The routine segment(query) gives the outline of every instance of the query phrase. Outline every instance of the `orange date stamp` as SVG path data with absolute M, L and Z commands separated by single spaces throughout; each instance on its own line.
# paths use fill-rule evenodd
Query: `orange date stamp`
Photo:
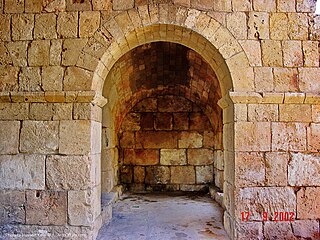
M 295 213 L 293 212 L 273 212 L 273 214 L 269 214 L 268 212 L 264 212 L 262 214 L 261 213 L 262 221 L 266 221 L 283 222 L 293 222 L 295 219 Z M 251 212 L 241 212 L 241 221 L 245 222 L 250 221 Z

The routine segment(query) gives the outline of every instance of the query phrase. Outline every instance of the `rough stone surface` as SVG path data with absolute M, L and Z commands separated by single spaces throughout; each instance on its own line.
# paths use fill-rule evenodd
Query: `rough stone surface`
M 318 187 L 305 187 L 307 188 L 302 188 L 298 191 L 297 196 L 297 215 L 299 219 L 317 219 L 320 213 L 319 202 L 320 201 L 318 195 L 319 197 L 320 188 Z
M 19 140 L 20 122 L 16 121 L 0 121 L 0 136 L 5 136 L 5 137 L 0 138 L 0 150 L 1 154 L 17 154 L 19 150 L 18 151 L 19 144 Z
M 187 184 L 194 184 L 196 179 L 195 178 L 195 170 L 193 166 L 174 166 L 172 167 L 171 168 L 171 183 L 182 184 L 180 183 Z
M 161 149 L 160 152 L 160 164 L 163 165 L 186 165 L 187 161 L 186 156 L 186 150 L 182 149 Z
M 179 137 L 178 142 L 178 147 L 181 148 L 201 148 L 203 145 L 203 136 L 200 134 L 196 132 L 182 132 Z
M 148 184 L 168 184 L 170 181 L 170 168 L 165 166 L 153 166 L 146 169 L 146 176 L 145 183 Z
M 289 222 L 266 222 L 264 228 L 265 233 L 265 237 L 268 239 L 279 239 L 283 240 L 290 239 L 295 239 L 292 229 Z
M 24 224 L 25 222 L 25 212 L 24 208 L 25 204 L 25 195 L 24 191 L 9 191 L 1 190 L 0 193 L 0 224 Z
M 305 238 L 310 238 L 310 236 L 312 240 L 315 239 L 317 239 L 319 236 L 319 229 L 318 222 L 315 220 L 297 220 L 292 223 L 293 232 L 296 237 Z
M 212 164 L 213 162 L 213 151 L 209 149 L 188 149 L 187 152 L 188 163 L 192 165 L 205 165 Z
M 269 152 L 271 153 L 266 153 L 266 163 L 265 161 L 266 169 L 266 182 L 268 186 L 286 186 L 288 181 L 287 170 L 289 158 L 289 154 L 288 153 L 276 152 Z

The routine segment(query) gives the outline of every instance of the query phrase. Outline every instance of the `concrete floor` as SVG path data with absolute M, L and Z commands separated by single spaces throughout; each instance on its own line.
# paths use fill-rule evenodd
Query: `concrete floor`
M 124 194 L 120 200 L 114 205 L 112 221 L 107 225 L 103 226 L 100 231 L 97 240 L 178 240 L 185 240 L 190 239 L 194 240 L 209 239 L 220 240 L 229 239 L 226 234 L 223 228 L 222 221 L 223 212 L 219 205 L 215 202 L 207 195 L 202 195 L 186 194 L 182 195 L 174 193 L 166 194 L 162 193 L 154 194 Z

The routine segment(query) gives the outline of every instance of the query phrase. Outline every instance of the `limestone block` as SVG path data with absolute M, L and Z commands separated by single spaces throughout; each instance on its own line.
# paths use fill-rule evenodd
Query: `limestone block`
M 5 41 L 10 41 L 11 39 L 11 34 L 10 19 L 10 15 L 4 14 L 0 14 L 0 40 Z
M 154 124 L 155 130 L 172 130 L 173 126 L 173 117 L 171 113 L 156 113 L 155 120 Z
M 276 104 L 249 104 L 248 107 L 248 117 L 249 121 L 254 122 L 259 122 L 274 121 L 278 121 L 279 116 L 278 115 L 278 105 Z
M 32 14 L 18 14 L 12 16 L 12 40 L 32 40 L 33 38 L 34 19 L 34 15 Z
M 165 166 L 152 166 L 146 168 L 146 172 L 145 183 L 148 184 L 166 184 L 170 183 L 170 168 Z
M 130 9 L 134 7 L 134 0 L 114 0 L 112 1 L 113 5 L 113 10 L 126 10 Z
M 192 102 L 182 97 L 172 96 L 164 96 L 163 98 L 159 98 L 158 101 L 158 111 L 161 112 L 191 112 L 192 108 Z
M 189 124 L 188 113 L 173 113 L 173 125 L 174 123 L 173 129 L 176 130 L 188 130 L 189 126 Z
M 194 113 L 190 113 L 189 118 L 190 118 L 189 125 L 189 129 L 192 130 L 196 130 L 200 131 L 207 130 L 211 130 L 212 128 L 212 127 L 209 120 L 207 116 L 201 112 L 192 112 Z
M 66 0 L 51 0 L 53 1 L 48 1 L 44 3 L 44 7 L 43 5 L 45 11 L 48 12 L 64 12 L 66 9 Z
M 4 12 L 7 13 L 23 13 L 24 11 L 24 0 L 6 0 L 4 6 Z
M 277 0 L 277 11 L 280 12 L 294 12 L 296 11 L 295 6 L 295 1 L 281 0 Z
M 42 84 L 43 90 L 48 91 L 61 91 L 63 82 L 65 68 L 58 66 L 49 66 L 47 67 L 43 67 L 42 70 Z
M 221 170 L 214 169 L 214 182 L 215 186 L 222 190 L 225 188 L 223 188 L 224 184 L 224 178 L 225 172 L 223 171 L 219 171 Z
M 68 222 L 70 225 L 81 226 L 91 226 L 98 215 L 101 211 L 101 196 L 100 189 L 98 187 L 84 191 L 68 191 Z
M 209 149 L 187 149 L 187 152 L 188 164 L 195 165 L 204 165 L 213 164 L 213 150 Z
M 303 50 L 304 62 L 304 66 L 309 67 L 318 67 L 319 65 L 319 51 L 318 42 L 314 41 L 303 41 Z
M 237 152 L 235 155 L 235 177 L 236 181 L 235 182 L 238 187 L 239 187 L 265 186 L 265 167 L 264 158 L 262 153 Z
M 289 23 L 289 35 L 290 39 L 300 40 L 304 40 L 308 39 L 308 18 L 307 14 L 299 13 L 288 13 Z
M 280 41 L 268 40 L 264 40 L 261 42 L 262 54 L 262 62 L 264 66 L 282 66 L 283 64 L 282 54 L 282 50 Z
M 0 186 L 1 189 L 19 189 L 23 190 L 28 189 L 45 189 L 45 156 L 39 155 L 0 155 L 0 173 L 1 177 Z
M 24 208 L 25 204 L 25 195 L 24 191 L 16 191 L 0 190 L 0 224 L 25 224 L 25 212 Z
M 17 66 L 22 67 L 27 66 L 27 54 L 28 42 L 24 41 L 20 41 L 18 42 L 9 42 L 7 45 L 7 47 L 10 53 L 12 61 L 14 66 Z
M 320 121 L 320 105 L 312 105 L 312 122 L 314 122 L 319 123 Z
M 79 36 L 83 38 L 87 37 L 91 37 L 99 27 L 100 25 L 100 12 L 96 11 L 94 12 L 90 11 L 86 11 L 84 12 L 80 12 L 79 25 Z
M 135 141 L 134 132 L 123 132 L 120 138 L 120 146 L 123 148 L 134 148 L 135 144 Z
M 227 27 L 233 36 L 237 39 L 246 39 L 247 37 L 247 28 L 248 30 L 247 23 L 247 17 L 245 13 L 241 12 L 233 12 L 235 13 L 231 13 L 227 14 L 226 19 Z
M 270 39 L 275 40 L 284 40 L 289 38 L 288 34 L 289 32 L 289 22 L 288 17 L 286 13 L 272 13 L 270 17 Z
M 54 113 L 52 117 L 52 120 L 71 120 L 72 118 L 72 104 L 70 103 L 63 103 L 61 104 L 57 103 L 53 105 Z
M 190 132 L 192 131 L 186 132 L 184 131 L 180 133 L 178 140 L 178 147 L 181 148 L 201 148 L 203 145 L 203 135 L 197 132 Z
M 43 1 L 35 0 L 25 0 L 25 12 L 28 13 L 38 13 L 42 11 L 43 7 Z
M 168 149 L 177 148 L 177 141 L 178 136 L 175 132 L 167 131 L 162 131 L 142 132 L 140 131 L 136 133 L 136 147 L 141 148 L 164 148 Z
M 248 0 L 239 0 L 237 1 L 233 1 L 232 3 L 233 11 L 249 11 L 247 12 L 252 11 L 252 1 Z
M 62 44 L 62 40 L 60 39 L 53 39 L 55 40 L 51 40 L 50 49 L 50 65 L 60 65 L 61 63 Z
M 235 238 L 240 240 L 251 239 L 261 240 L 264 239 L 263 232 L 263 223 L 259 222 L 239 222 L 241 223 L 236 223 L 235 232 Z
M 55 190 L 84 190 L 91 186 L 89 185 L 93 179 L 90 178 L 91 164 L 88 157 L 76 156 L 57 156 L 53 155 L 47 157 L 46 162 L 46 184 L 48 189 Z
M 283 41 L 282 45 L 283 47 L 283 53 L 284 61 L 283 59 L 284 65 L 284 66 L 289 67 L 299 67 L 303 66 L 303 55 L 302 50 L 301 41 L 295 41 L 289 40 L 291 41 Z
M 288 169 L 288 182 L 290 186 L 318 186 L 320 182 L 320 175 L 319 177 L 320 165 L 319 156 L 317 155 L 311 155 L 299 153 L 294 153 L 291 157 L 291 161 L 289 162 Z
M 287 187 L 267 187 L 269 188 L 261 187 L 253 187 L 249 188 L 242 188 L 236 191 L 235 196 L 235 201 L 236 210 L 235 215 L 240 221 L 241 217 L 241 212 L 250 212 L 250 221 L 262 221 L 262 212 L 268 212 L 268 217 L 274 219 L 275 212 L 296 212 L 296 196 L 294 192 L 293 188 Z
M 320 90 L 320 83 L 319 81 L 315 81 L 315 79 L 318 79 L 318 77 L 320 74 L 320 69 L 318 68 L 299 68 L 299 74 L 300 78 L 299 85 L 301 91 L 306 92 L 313 92 L 318 93 Z
M 273 84 L 273 75 L 272 68 L 268 67 L 256 67 L 254 68 L 255 80 L 255 90 L 258 92 L 262 92 L 273 91 L 274 87 Z
M 145 171 L 145 167 L 138 166 L 134 166 L 134 182 L 137 183 L 143 183 L 145 182 L 145 178 L 146 174 Z M 149 170 L 151 170 L 150 168 Z
M 286 186 L 287 184 L 287 169 L 289 158 L 289 154 L 287 153 L 275 152 L 269 152 L 271 153 L 266 153 L 266 162 L 265 160 L 266 168 L 266 184 L 269 186 Z
M 112 3 L 111 1 L 99 0 L 93 0 L 92 2 L 93 6 L 93 10 L 95 10 L 99 11 L 104 10 L 110 12 L 112 9 Z
M 264 235 L 266 239 L 276 239 L 274 238 L 281 240 L 291 239 L 295 239 L 290 222 L 273 222 L 269 221 L 265 223 L 264 228 Z
M 87 39 L 65 39 L 63 42 L 62 62 L 63 65 L 67 66 L 71 66 L 76 65 L 77 62 L 79 58 L 81 51 L 86 44 L 87 43 Z
M 47 13 L 49 14 L 43 14 L 35 15 L 35 19 L 34 36 L 35 39 L 52 39 L 57 38 L 57 30 L 56 32 L 57 19 L 56 15 L 52 13 Z
M 319 236 L 319 231 L 318 222 L 315 220 L 294 220 L 296 221 L 292 222 L 292 226 L 294 235 L 299 238 L 310 238 L 311 235 L 311 239 L 314 240 Z
M 1 78 L 0 85 L 0 90 L 5 91 L 17 91 L 18 87 L 18 74 L 19 68 L 5 65 L 6 66 L 0 65 L 0 80 Z
M 214 156 L 213 154 L 214 162 L 214 167 L 218 169 L 219 170 L 224 170 L 224 152 L 220 150 L 216 151 L 214 151 Z
M 311 0 L 296 0 L 297 4 L 296 3 L 297 11 L 298 12 L 309 12 L 314 13 L 316 9 L 316 5 L 315 1 Z
M 50 51 L 50 41 L 48 40 L 36 40 L 31 42 L 30 47 L 28 51 L 28 60 L 29 66 L 47 66 L 49 65 Z
M 304 103 L 305 97 L 306 97 L 305 93 L 292 93 L 288 92 L 290 93 L 285 93 L 285 96 L 284 103 L 289 104 L 298 104 L 296 103 L 300 104 Z
M 68 67 L 65 74 L 63 84 L 64 82 L 63 88 L 64 90 L 69 91 L 73 91 L 82 90 L 82 91 L 91 89 L 92 72 L 90 71 L 85 70 L 81 68 L 75 67 Z
M 129 165 L 155 165 L 159 163 L 159 150 L 153 149 L 125 149 L 124 152 L 124 164 Z
M 180 5 L 186 7 L 190 7 L 190 1 L 192 0 L 173 0 L 173 3 L 177 5 Z
M 206 148 L 213 148 L 215 147 L 215 143 L 214 138 L 215 140 L 215 136 L 214 132 L 210 131 L 205 131 L 203 135 L 203 146 Z
M 3 43 L 5 42 L 0 42 L 0 64 L 3 65 L 12 65 L 12 60 L 9 52 L 8 45 L 8 44 Z
M 196 0 L 194 1 L 190 1 L 191 5 L 191 7 L 197 9 L 206 11 L 211 10 L 213 9 L 214 3 L 216 1 L 212 0 Z M 184 5 L 186 5 L 185 3 Z
M 90 120 L 91 115 L 90 110 L 91 112 L 91 104 L 89 103 L 74 103 L 73 106 L 73 119 L 76 120 Z
M 47 225 L 65 225 L 67 222 L 67 192 L 49 191 L 42 191 L 37 190 L 33 191 L 26 191 L 26 224 Z
M 238 122 L 236 123 L 235 124 L 235 149 L 238 151 L 269 151 L 271 147 L 271 128 L 270 123 L 264 122 Z
M 92 121 L 91 122 L 91 129 L 90 133 L 91 137 L 91 144 L 90 153 L 93 154 L 97 154 L 101 153 L 101 148 L 102 130 L 102 126 L 100 122 Z
M 155 117 L 153 113 L 145 112 L 147 113 L 141 113 L 140 123 L 141 129 L 146 130 L 154 130 L 154 124 L 155 126 L 154 119 Z M 172 129 L 172 118 L 171 114 L 167 113 L 159 113 L 156 115 L 158 119 L 156 120 L 157 122 L 157 127 L 160 131 L 161 128 L 165 128 Z M 159 115 L 165 116 L 167 118 L 163 120 L 159 118 Z
M 129 131 L 136 131 L 140 130 L 140 117 L 141 115 L 137 113 L 130 113 L 128 114 L 127 114 L 122 123 L 121 128 L 122 130 Z
M 239 41 L 247 56 L 250 64 L 250 66 L 260 66 L 262 65 L 261 56 L 261 48 L 260 43 L 259 41 L 251 40 L 241 40 L 243 41 Z
M 276 10 L 276 0 L 253 0 L 253 8 L 255 11 L 268 12 L 275 12 Z
M 163 165 L 186 165 L 187 163 L 186 154 L 186 150 L 184 149 L 161 149 L 160 152 L 160 164 Z
M 33 91 L 33 92 L 42 90 L 41 89 L 41 85 L 42 85 L 41 81 L 40 68 L 38 67 L 25 67 L 21 68 L 19 76 L 19 91 Z
M 301 123 L 284 123 L 278 122 L 280 123 L 272 123 L 272 150 L 275 151 L 302 151 L 306 150 L 306 130 L 307 124 Z
M 196 183 L 199 184 L 205 183 L 209 183 L 213 182 L 213 167 L 212 165 L 210 166 L 196 166 Z
M 195 170 L 193 166 L 174 166 L 170 168 L 171 172 L 171 183 L 178 184 L 194 184 L 196 179 L 195 178 Z
M 78 32 L 78 13 L 76 12 L 61 12 L 58 14 L 57 25 L 57 29 L 58 37 L 61 38 L 77 38 Z
M 156 112 L 157 110 L 157 98 L 146 98 L 136 104 L 133 108 L 133 111 L 138 112 Z
M 311 105 L 301 104 L 280 104 L 279 107 L 279 117 L 280 121 L 289 122 L 311 122 Z
M 320 204 L 320 200 L 319 196 L 320 192 L 320 188 L 318 187 L 307 187 L 305 188 L 301 188 L 297 193 L 297 217 L 300 219 L 315 219 L 319 218 L 320 212 L 320 207 L 319 209 Z
M 26 103 L 0 103 L 0 119 L 3 120 L 23 120 L 28 118 L 29 110 L 29 105 Z
M 233 11 L 232 10 L 232 1 L 230 0 L 215 0 L 214 3 L 214 11 L 229 12 Z
M 0 139 L 0 150 L 1 154 L 17 154 L 19 150 L 18 151 L 19 144 L 19 140 L 20 122 L 16 121 L 0 121 L 0 136 L 2 136 Z
M 289 91 L 299 91 L 299 76 L 297 69 L 293 68 L 274 68 L 274 85 L 275 91 L 280 91 L 284 92 Z
M 86 154 L 90 152 L 91 145 L 90 144 L 90 130 L 91 126 L 90 121 L 84 120 L 75 120 L 73 121 L 61 121 L 60 124 L 60 128 L 59 133 L 60 131 L 59 146 L 59 153 L 62 154 Z

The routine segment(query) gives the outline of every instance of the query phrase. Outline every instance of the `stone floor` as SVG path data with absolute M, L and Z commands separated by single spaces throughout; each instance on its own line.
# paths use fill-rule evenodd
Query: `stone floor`
M 163 193 L 155 194 L 123 194 L 121 199 L 114 205 L 113 214 L 113 218 L 109 225 L 103 226 L 100 231 L 97 240 L 156 240 L 193 239 L 197 240 L 204 239 L 212 239 L 216 240 L 229 239 L 224 231 L 222 223 L 222 215 L 223 211 L 217 203 L 210 199 L 208 195 L 202 194 L 198 195 L 192 194 Z

